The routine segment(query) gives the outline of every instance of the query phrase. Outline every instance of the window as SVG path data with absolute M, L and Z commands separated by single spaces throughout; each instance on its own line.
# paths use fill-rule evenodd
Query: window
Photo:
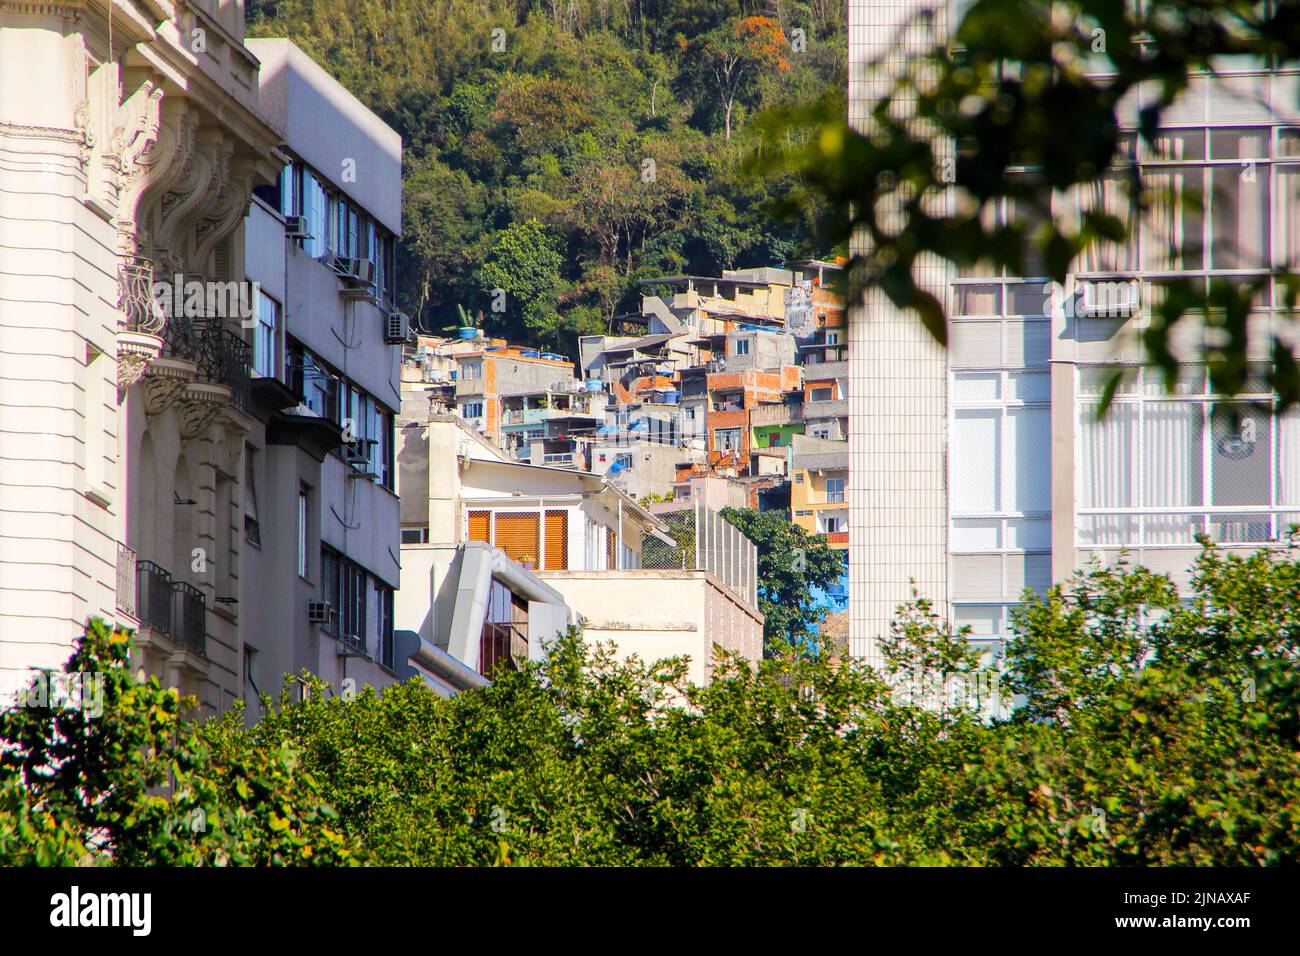
M 280 304 L 259 289 L 257 320 L 253 341 L 253 371 L 264 378 L 276 378 L 278 373 L 279 333 L 279 322 Z
M 1043 551 L 1050 548 L 1051 472 L 1050 467 L 1050 411 L 1048 405 L 1048 372 L 1025 371 L 1021 372 L 954 373 L 952 391 L 954 407 L 950 464 L 954 551 Z
M 826 503 L 841 503 L 845 501 L 845 478 L 827 478 L 825 485 Z
M 339 381 L 319 359 L 299 343 L 290 340 L 288 344 L 289 384 L 300 396 L 304 405 L 323 418 L 338 420 Z
M 343 604 L 342 556 L 328 547 L 322 547 L 320 551 L 320 599 L 330 605 L 331 611 L 329 620 L 322 628 L 332 634 L 338 634 Z
M 750 352 L 750 340 L 746 338 L 747 339 L 739 339 L 735 341 L 735 355 L 748 355 Z
M 395 666 L 394 653 L 394 590 L 376 580 L 375 584 L 378 621 L 378 651 L 379 663 L 391 670 Z
M 798 485 L 804 484 L 805 480 L 805 474 L 802 472 L 796 472 L 794 479 L 794 483 Z
M 343 603 L 340 618 L 340 630 L 338 636 L 359 649 L 365 650 L 368 635 L 367 616 L 368 577 L 363 569 L 352 562 L 341 558 L 343 586 Z
M 835 390 L 834 386 L 820 386 L 809 389 L 809 402 L 832 401 L 835 397 Z
M 821 515 L 818 520 L 819 528 L 819 533 L 839 533 L 848 531 L 848 520 L 846 516 L 840 515 Z
M 483 363 L 480 358 L 479 360 L 462 362 L 460 365 L 461 372 L 460 379 L 466 381 L 482 379 Z
M 460 407 L 461 411 L 461 417 L 468 420 L 477 419 L 481 419 L 483 415 L 484 403 L 479 401 L 463 403 Z
M 741 451 L 741 428 L 721 428 L 714 431 L 714 450 L 721 452 Z
M 243 494 L 244 526 L 244 536 L 246 541 L 256 547 L 261 547 L 260 530 L 260 522 L 257 503 L 256 484 L 256 468 L 257 450 L 246 446 L 245 459 L 245 470 Z
M 545 511 L 545 523 L 544 532 L 545 540 L 544 569 L 549 570 L 564 570 L 568 568 L 568 513 L 560 508 Z
M 421 544 L 429 542 L 429 527 L 421 528 L 402 528 L 400 532 L 400 542 L 403 544 Z
M 828 426 L 813 427 L 811 433 L 812 437 L 819 439 L 828 440 L 831 438 L 831 431 Z
M 324 187 L 312 172 L 304 168 L 301 172 L 302 181 L 301 188 L 301 211 L 308 236 L 300 241 L 304 251 L 314 258 L 321 258 L 326 252 L 328 232 L 328 200 Z
M 838 331 L 827 331 L 825 335 L 825 345 L 838 345 L 840 340 Z
M 1137 369 L 1132 381 L 1123 386 L 1105 417 L 1098 422 L 1093 411 L 1108 369 L 1080 369 L 1080 482 L 1078 540 L 1079 545 L 1193 545 L 1199 533 L 1222 543 L 1265 543 L 1281 536 L 1289 524 L 1300 520 L 1300 414 L 1274 415 L 1262 367 L 1249 374 L 1255 381 L 1237 403 L 1215 402 L 1203 369 L 1190 366 L 1173 394 L 1164 392 L 1158 373 Z
M 304 486 L 299 491 L 297 502 L 297 575 L 302 578 L 307 578 L 309 573 L 308 545 L 310 536 L 308 524 L 310 516 L 309 501 L 309 489 Z

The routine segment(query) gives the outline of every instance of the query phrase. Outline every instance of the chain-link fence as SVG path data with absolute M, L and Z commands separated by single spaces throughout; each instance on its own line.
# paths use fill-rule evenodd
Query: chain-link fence
M 667 526 L 667 536 L 671 542 L 653 533 L 644 537 L 641 555 L 641 567 L 651 569 L 705 570 L 710 572 L 738 597 L 752 606 L 757 606 L 757 548 L 748 538 L 719 514 L 699 504 L 685 509 L 656 515 Z

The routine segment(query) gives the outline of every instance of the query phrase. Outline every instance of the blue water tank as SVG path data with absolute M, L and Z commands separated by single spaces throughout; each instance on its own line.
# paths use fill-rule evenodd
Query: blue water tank
M 593 393 L 602 391 L 603 383 L 601 379 L 595 378 L 588 378 L 585 383 L 587 391 Z

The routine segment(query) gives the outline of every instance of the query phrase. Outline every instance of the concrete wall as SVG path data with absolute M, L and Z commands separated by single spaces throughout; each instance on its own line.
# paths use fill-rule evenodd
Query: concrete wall
M 249 39 L 246 44 L 261 62 L 261 102 L 269 117 L 286 133 L 286 141 L 296 153 L 395 234 L 402 234 L 400 190 L 393 187 L 400 183 L 402 143 L 399 134 L 384 123 L 290 40 L 281 38 Z M 344 163 L 350 161 L 355 177 Z
M 762 651 L 762 617 L 733 599 L 706 571 L 636 571 L 612 572 L 543 572 L 538 576 L 561 593 L 574 612 L 584 619 L 584 638 L 590 643 L 613 642 L 618 658 L 638 657 L 646 663 L 679 656 L 689 657 L 688 680 L 703 685 L 710 678 L 714 643 L 745 656 L 756 667 Z

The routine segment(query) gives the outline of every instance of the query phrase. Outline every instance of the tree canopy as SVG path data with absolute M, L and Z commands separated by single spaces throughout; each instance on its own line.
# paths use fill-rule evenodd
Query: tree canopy
M 317 680 L 306 699 L 288 691 L 249 727 L 239 711 L 197 726 L 184 719 L 177 695 L 130 671 L 125 651 L 129 637 L 92 622 L 68 669 L 105 675 L 104 713 L 97 718 L 39 703 L 0 714 L 0 863 L 198 864 L 577 865 L 1256 865 L 1300 862 L 1300 553 L 1293 538 L 1285 548 L 1243 556 L 1207 547 L 1195 566 L 1189 601 L 1176 601 L 1168 579 L 1128 566 L 1086 569 L 1040 597 L 1028 592 L 1004 661 L 994 669 L 920 599 L 900 610 L 879 671 L 849 658 L 783 656 L 758 666 L 724 660 L 708 687 L 685 686 L 682 662 L 619 661 L 574 631 L 555 640 L 545 661 L 498 673 L 491 686 L 447 699 L 413 681 L 378 693 L 340 694 Z M 1014 693 L 1024 705 L 996 710 Z
M 809 214 L 793 222 L 770 216 L 772 197 L 802 190 L 794 175 L 757 180 L 742 167 L 758 138 L 751 119 L 761 109 L 813 99 L 826 85 L 844 83 L 844 0 L 723 0 L 633 0 L 555 4 L 532 0 L 270 0 L 248 6 L 250 35 L 290 37 L 404 137 L 404 234 L 399 251 L 399 293 L 404 306 L 426 330 L 452 325 L 457 304 L 486 315 L 486 332 L 573 353 L 578 335 L 606 331 L 613 316 L 638 310 L 639 279 L 683 272 L 706 274 L 830 251 L 816 231 L 815 198 L 807 196 Z M 535 221 L 562 260 L 542 300 L 493 313 L 490 290 L 512 287 L 497 250 Z

